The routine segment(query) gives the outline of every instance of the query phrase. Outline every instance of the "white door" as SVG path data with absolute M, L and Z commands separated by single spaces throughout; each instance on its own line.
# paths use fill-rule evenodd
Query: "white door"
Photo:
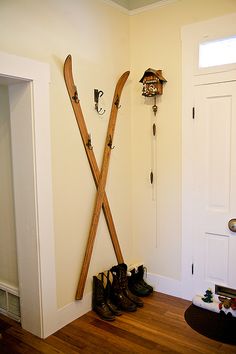
M 193 258 L 194 269 L 193 273 L 194 289 L 195 293 L 204 293 L 209 286 L 214 292 L 215 284 L 236 289 L 236 233 L 229 230 L 228 223 L 230 219 L 236 218 L 236 81 L 195 86 L 195 112 L 193 134 L 194 145 L 193 164 L 193 185 L 194 189 L 193 198 L 193 233 L 194 237 Z

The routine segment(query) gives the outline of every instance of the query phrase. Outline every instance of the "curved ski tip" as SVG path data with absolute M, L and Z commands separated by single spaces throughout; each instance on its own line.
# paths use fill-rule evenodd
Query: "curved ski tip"
M 122 79 L 122 78 L 127 80 L 128 77 L 130 73 L 130 71 L 127 71 L 123 73 L 120 79 Z
M 72 70 L 72 56 L 69 54 L 66 58 L 64 63 L 64 67 L 63 71 L 64 69 L 64 75 L 66 71 L 71 70 Z
M 71 62 L 72 58 L 71 54 L 67 55 L 67 56 L 65 60 L 65 62 L 70 60 Z
M 127 71 L 124 73 L 124 78 L 125 76 L 127 80 L 128 79 L 130 72 L 131 71 Z

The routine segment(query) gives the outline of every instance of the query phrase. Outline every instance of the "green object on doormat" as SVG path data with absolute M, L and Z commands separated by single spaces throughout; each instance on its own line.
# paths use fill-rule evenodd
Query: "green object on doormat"
M 211 303 L 213 302 L 213 294 L 211 290 L 209 289 L 207 290 L 206 291 L 203 298 L 202 299 L 204 302 Z

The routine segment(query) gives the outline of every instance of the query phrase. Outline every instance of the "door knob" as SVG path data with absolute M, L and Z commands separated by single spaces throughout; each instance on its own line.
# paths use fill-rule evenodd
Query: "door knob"
M 229 229 L 233 232 L 236 232 L 236 219 L 231 219 L 230 221 L 229 219 L 228 225 Z

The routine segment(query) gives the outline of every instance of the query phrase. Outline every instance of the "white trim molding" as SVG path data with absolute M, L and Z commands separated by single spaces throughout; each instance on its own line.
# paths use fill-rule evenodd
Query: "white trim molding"
M 137 8 L 138 9 L 129 10 L 126 8 L 118 4 L 114 1 L 110 0 L 101 0 L 105 3 L 113 7 L 118 9 L 124 13 L 131 16 L 134 15 L 148 11 L 165 6 L 169 5 L 178 1 L 180 0 L 160 0 L 155 2 L 155 3 Z
M 57 301 L 56 296 L 56 283 L 52 196 L 51 153 L 49 94 L 50 71 L 48 64 L 0 52 L 0 75 L 8 86 L 9 90 L 10 116 L 11 123 L 13 178 L 16 230 L 17 256 L 19 279 L 19 290 L 21 309 L 22 328 L 40 337 L 45 338 L 56 330 Z
M 236 33 L 236 13 L 232 13 L 221 17 L 202 22 L 192 24 L 183 27 L 181 35 L 182 43 L 182 284 L 183 298 L 192 299 L 195 294 L 193 294 L 193 285 L 194 277 L 192 274 L 192 265 L 194 264 L 193 247 L 193 229 L 194 225 L 193 204 L 193 192 L 194 187 L 193 183 L 194 179 L 193 172 L 193 128 L 192 109 L 194 106 L 194 87 L 196 84 L 201 85 L 214 82 L 214 73 L 217 73 L 217 80 L 221 79 L 222 81 L 236 79 L 236 74 L 235 65 L 199 69 L 198 64 L 198 56 L 199 44 L 204 41 L 230 36 Z
M 117 9 L 126 14 L 129 15 L 129 10 L 126 8 L 122 6 L 111 0 L 101 0 L 105 3 L 112 7 Z
M 82 300 L 72 302 L 72 303 L 66 305 L 62 308 L 58 309 L 57 314 L 57 330 L 63 327 L 69 323 L 75 320 L 91 310 L 92 308 L 92 292 L 90 292 L 84 295 Z
M 155 291 L 163 293 L 177 297 L 184 298 L 183 294 L 182 293 L 182 285 L 181 281 L 171 278 L 166 277 L 156 274 L 152 273 L 148 273 L 147 276 L 147 283 L 151 285 L 154 289 Z
M 162 7 L 167 6 L 180 0 L 161 0 L 152 4 L 148 5 L 132 10 L 129 11 L 129 15 L 135 15 L 148 11 L 153 10 L 157 8 L 161 8 Z

